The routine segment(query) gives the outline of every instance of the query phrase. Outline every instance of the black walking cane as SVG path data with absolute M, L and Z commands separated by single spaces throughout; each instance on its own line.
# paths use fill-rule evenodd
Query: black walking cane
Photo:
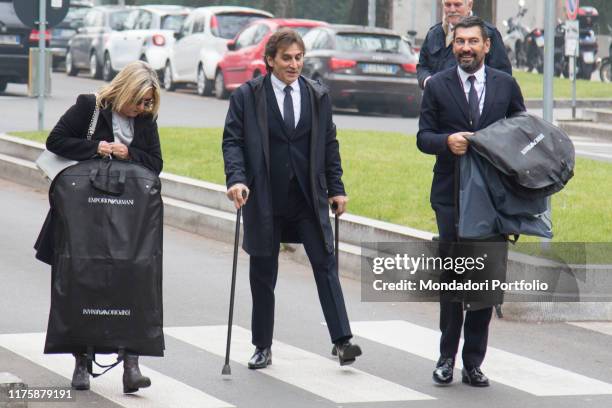
M 339 217 L 337 213 L 338 205 L 336 202 L 333 202 L 331 206 L 332 209 L 334 213 L 335 219 L 334 233 L 335 237 L 335 249 L 336 267 L 339 275 Z
M 238 251 L 240 232 L 240 224 L 242 208 L 241 206 L 237 211 L 237 215 L 235 229 L 235 234 L 233 258 L 232 277 L 231 283 L 230 302 L 228 322 L 228 327 L 226 348 L 225 361 L 222 371 L 222 375 L 231 375 L 231 368 L 229 364 L 230 349 L 232 328 L 235 291 Z M 242 190 L 242 195 L 243 199 L 247 197 L 246 191 Z

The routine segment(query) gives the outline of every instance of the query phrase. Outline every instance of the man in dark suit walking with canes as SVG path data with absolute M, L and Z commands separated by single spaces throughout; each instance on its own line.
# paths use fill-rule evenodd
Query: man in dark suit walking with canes
M 452 50 L 459 65 L 436 74 L 429 79 L 423 95 L 417 140 L 418 148 L 425 153 L 436 155 L 430 201 L 435 212 L 442 247 L 458 240 L 456 232 L 456 213 L 457 209 L 455 185 L 457 164 L 460 156 L 466 153 L 469 146 L 467 136 L 499 120 L 525 110 L 522 94 L 516 81 L 509 74 L 486 66 L 484 62 L 491 43 L 484 23 L 480 18 L 471 16 L 463 19 L 455 25 Z M 456 355 L 463 327 L 465 341 L 462 353 L 463 364 L 462 381 L 473 386 L 489 386 L 488 378 L 479 370 L 487 349 L 488 328 L 492 312 L 492 305 L 440 300 L 440 328 L 442 333 L 440 344 L 440 357 L 433 373 L 433 379 L 436 384 L 444 385 L 452 383 Z M 507 257 L 506 236 L 498 236 L 487 240 L 504 244 L 504 253 Z M 464 323 L 463 309 L 467 310 Z
M 352 337 L 334 255 L 333 235 L 329 217 L 329 204 L 337 205 L 336 213 L 340 215 L 344 212 L 348 201 L 341 178 L 342 170 L 335 126 L 332 120 L 330 97 L 324 86 L 301 76 L 305 47 L 299 35 L 294 30 L 282 29 L 271 36 L 266 46 L 265 58 L 268 74 L 249 81 L 236 90 L 231 97 L 223 137 L 223 150 L 228 198 L 239 208 L 243 206 L 244 232 L 243 248 L 250 256 L 250 282 L 253 301 L 252 320 L 252 342 L 256 349 L 248 365 L 252 369 L 263 369 L 272 362 L 271 350 L 273 335 L 275 298 L 274 293 L 278 270 L 280 242 L 302 242 L 313 269 L 320 301 L 332 342 L 341 365 L 351 364 L 361 353 L 360 347 L 349 342 Z M 242 197 L 242 191 L 247 191 L 247 198 Z

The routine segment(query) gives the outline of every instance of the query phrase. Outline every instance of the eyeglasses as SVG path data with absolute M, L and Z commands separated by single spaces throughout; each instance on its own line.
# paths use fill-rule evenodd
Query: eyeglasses
M 144 104 L 144 108 L 147 109 L 151 109 L 154 105 L 155 100 L 152 98 L 148 98 L 146 99 L 142 99 L 136 102 L 137 107 L 138 106 L 142 104 Z

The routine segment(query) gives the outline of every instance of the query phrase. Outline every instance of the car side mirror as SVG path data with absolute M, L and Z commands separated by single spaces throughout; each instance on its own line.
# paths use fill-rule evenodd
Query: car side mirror
M 231 51 L 235 51 L 236 49 L 236 42 L 235 40 L 231 40 L 227 42 L 227 49 Z
M 175 31 L 173 34 L 174 38 L 177 40 L 183 37 L 182 31 Z

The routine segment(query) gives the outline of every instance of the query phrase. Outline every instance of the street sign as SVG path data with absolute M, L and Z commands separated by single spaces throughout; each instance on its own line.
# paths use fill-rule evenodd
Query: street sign
M 579 0 L 566 0 L 566 11 L 568 20 L 576 20 L 578 12 L 579 4 Z
M 579 20 L 569 20 L 565 22 L 565 56 L 579 56 Z
M 46 1 L 46 27 L 50 28 L 60 23 L 67 15 L 69 7 L 69 0 L 13 0 L 13 3 L 15 11 L 20 20 L 27 26 L 31 28 L 38 28 L 39 24 L 39 7 L 40 1 Z

